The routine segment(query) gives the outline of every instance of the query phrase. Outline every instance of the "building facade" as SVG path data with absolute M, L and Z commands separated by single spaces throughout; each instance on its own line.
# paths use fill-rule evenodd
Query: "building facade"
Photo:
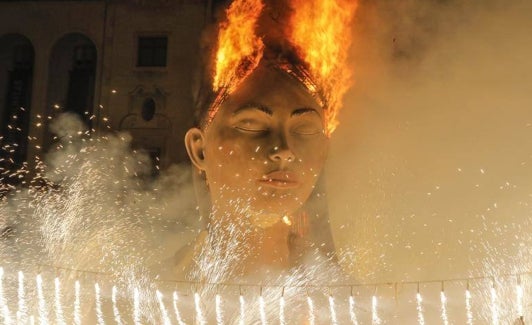
M 192 125 L 193 108 L 192 85 L 199 55 L 199 42 L 202 30 L 212 17 L 212 2 L 199 0 L 146 0 L 0 1 L 0 130 L 4 147 L 16 164 L 31 160 L 36 155 L 43 155 L 53 143 L 53 137 L 47 129 L 50 119 L 62 112 L 77 114 L 90 129 L 101 130 L 128 131 L 132 136 L 132 147 L 145 149 L 161 167 L 186 160 L 186 153 L 182 144 L 184 133 Z

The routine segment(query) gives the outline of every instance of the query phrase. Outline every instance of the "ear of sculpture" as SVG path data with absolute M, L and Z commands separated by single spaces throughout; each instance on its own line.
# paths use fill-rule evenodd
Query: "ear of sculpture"
M 202 131 L 198 128 L 192 128 L 187 131 L 185 138 L 185 144 L 187 152 L 191 161 L 194 165 L 199 171 L 205 171 L 204 144 L 204 135 Z

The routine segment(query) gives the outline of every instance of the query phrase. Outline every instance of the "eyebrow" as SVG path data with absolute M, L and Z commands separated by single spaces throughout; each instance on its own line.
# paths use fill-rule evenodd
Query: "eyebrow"
M 273 111 L 268 107 L 264 105 L 255 103 L 250 103 L 242 106 L 233 112 L 233 115 L 236 115 L 242 112 L 242 111 L 251 110 L 257 110 L 265 113 L 270 116 L 274 115 L 273 114 Z
M 322 117 L 321 116 L 316 109 L 307 107 L 303 107 L 295 110 L 291 113 L 291 117 L 298 116 L 308 113 L 314 113 L 320 117 Z
M 270 116 L 273 116 L 273 111 L 268 107 L 264 105 L 256 103 L 249 103 L 242 106 L 233 112 L 233 116 L 238 114 L 242 112 L 242 111 L 253 110 L 257 110 L 262 112 Z M 292 117 L 310 113 L 314 113 L 318 116 L 321 117 L 321 116 L 316 109 L 308 107 L 304 107 L 296 109 L 289 115 Z

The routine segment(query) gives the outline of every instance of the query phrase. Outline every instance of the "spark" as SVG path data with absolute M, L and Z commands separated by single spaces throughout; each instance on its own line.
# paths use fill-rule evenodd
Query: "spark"
M 80 293 L 80 285 L 79 281 L 76 280 L 75 285 L 75 292 L 74 311 L 74 323 L 77 325 L 81 325 L 81 312 Z
M 195 308 L 197 320 L 199 324 L 203 325 L 207 324 L 207 323 L 204 317 L 201 309 L 201 305 L 200 296 L 198 292 L 194 293 L 194 298 Z
M 221 295 L 217 294 L 215 297 L 215 302 L 216 316 L 216 320 L 218 325 L 222 325 L 223 323 L 223 317 L 222 302 Z
M 39 273 L 36 277 L 37 290 L 38 300 L 38 305 L 39 321 L 41 325 L 49 324 L 46 306 L 46 302 L 44 296 L 42 281 L 42 277 Z
M 11 319 L 10 312 L 8 306 L 7 301 L 4 294 L 3 284 L 4 270 L 1 266 L 0 269 L 0 306 L 2 310 L 2 314 L 4 319 L 5 324 L 9 325 L 10 323 L 11 325 Z
M 473 325 L 473 319 L 471 301 L 471 294 L 469 288 L 467 288 L 465 293 L 465 297 L 466 311 L 467 325 Z
M 160 311 L 162 315 L 164 325 L 171 325 L 171 322 L 169 318 L 167 310 L 164 304 L 163 298 L 163 294 L 158 290 L 157 289 L 156 294 L 159 306 Z
M 24 324 L 26 323 L 27 313 L 27 308 L 25 298 L 24 276 L 23 272 L 19 270 L 18 275 L 18 304 L 17 319 L 17 323 Z
M 307 296 L 307 301 L 309 316 L 309 325 L 315 325 L 315 319 L 314 306 L 312 298 L 309 296 Z
M 265 302 L 263 297 L 262 294 L 259 297 L 259 308 L 261 323 L 262 325 L 266 325 L 267 323 L 266 313 L 265 308 Z
M 135 325 L 140 325 L 142 324 L 140 318 L 140 294 L 139 289 L 135 287 L 134 289 L 133 296 L 133 318 Z
M 441 312 L 441 317 L 444 325 L 448 325 L 449 324 L 448 320 L 447 309 L 447 298 L 444 291 L 442 290 L 440 293 Z
M 491 308 L 492 318 L 492 324 L 496 325 L 499 324 L 499 319 L 497 301 L 497 294 L 494 286 L 493 285 L 490 289 Z
M 285 301 L 284 296 L 281 296 L 279 302 L 279 321 L 281 325 L 282 325 L 286 324 L 285 317 Z
M 245 323 L 245 302 L 244 298 L 242 294 L 241 293 L 239 297 L 240 311 L 240 318 L 239 323 L 240 325 L 244 325 Z

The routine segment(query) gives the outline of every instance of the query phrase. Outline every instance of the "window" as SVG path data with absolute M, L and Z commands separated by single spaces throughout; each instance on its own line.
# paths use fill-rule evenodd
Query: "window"
M 137 67 L 165 67 L 167 58 L 167 46 L 168 40 L 166 36 L 148 37 L 138 37 L 138 44 Z

